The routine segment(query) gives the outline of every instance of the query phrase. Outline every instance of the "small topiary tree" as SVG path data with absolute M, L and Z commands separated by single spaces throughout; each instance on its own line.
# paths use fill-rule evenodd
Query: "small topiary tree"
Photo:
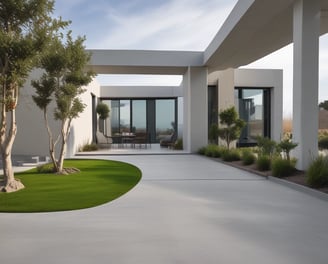
M 110 112 L 108 105 L 102 102 L 101 102 L 97 104 L 96 111 L 99 116 L 99 119 L 102 120 L 103 124 L 102 122 L 103 128 L 107 126 L 104 125 L 106 124 L 106 120 L 109 116 L 109 112 Z M 105 134 L 105 129 L 103 129 L 102 133 Z M 99 129 L 100 131 L 100 127 L 99 125 Z
M 281 141 L 277 146 L 282 152 L 284 152 L 288 161 L 289 163 L 290 161 L 290 151 L 296 147 L 297 147 L 298 144 L 293 142 L 289 139 L 285 139 Z
M 100 104 L 99 102 L 96 108 L 96 111 L 99 116 L 100 119 L 104 120 L 108 118 L 109 117 L 109 113 L 110 111 L 108 105 L 104 103 L 100 102 Z
M 229 151 L 231 142 L 239 138 L 241 131 L 241 129 L 245 126 L 245 122 L 241 119 L 238 117 L 238 113 L 236 112 L 235 107 L 231 107 L 224 110 L 219 113 L 220 120 L 220 124 L 224 126 L 218 129 L 218 134 L 221 139 L 225 141 L 227 145 L 227 148 Z

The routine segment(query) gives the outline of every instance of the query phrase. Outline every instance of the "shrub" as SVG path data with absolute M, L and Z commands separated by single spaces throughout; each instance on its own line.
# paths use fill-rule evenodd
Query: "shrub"
M 254 163 L 256 159 L 256 157 L 252 151 L 248 149 L 244 149 L 241 154 L 241 158 L 243 165 L 250 165 Z
M 38 173 L 54 173 L 55 171 L 55 167 L 54 169 L 53 163 L 49 163 L 41 165 L 36 168 Z
M 259 154 L 263 156 L 272 156 L 274 152 L 276 146 L 276 142 L 266 137 L 257 136 L 257 141 L 259 150 Z
M 271 162 L 271 158 L 269 156 L 265 155 L 260 155 L 257 160 L 256 162 L 256 166 L 258 170 L 263 171 L 265 171 L 270 170 Z
M 318 142 L 318 145 L 319 149 L 328 149 L 328 136 L 323 136 L 325 137 L 320 138 Z
M 98 146 L 96 144 L 92 143 L 90 144 L 86 144 L 82 147 L 82 151 L 93 151 L 98 150 Z
M 241 159 L 240 154 L 240 152 L 236 149 L 226 149 L 223 151 L 221 156 L 223 160 L 227 162 L 238 161 Z
M 273 176 L 281 178 L 284 177 L 289 176 L 295 169 L 295 164 L 293 164 L 293 162 L 287 159 L 277 158 L 273 160 L 271 166 Z
M 183 143 L 182 139 L 178 139 L 174 144 L 173 148 L 176 150 L 182 150 L 183 148 Z
M 286 138 L 288 139 L 283 139 L 277 146 L 281 151 L 285 153 L 287 160 L 290 161 L 290 151 L 294 149 L 298 145 L 297 143 L 293 143 L 290 139 Z
M 306 178 L 307 182 L 311 187 L 318 188 L 328 186 L 328 158 L 323 156 L 318 157 L 312 161 L 306 173 Z
M 201 155 L 205 155 L 205 154 L 207 147 L 204 146 L 204 147 L 199 148 L 197 152 L 197 153 Z
M 205 151 L 205 155 L 211 157 L 217 157 L 217 158 L 221 157 L 222 153 L 222 148 L 217 145 L 212 144 L 207 146 Z
M 225 141 L 227 145 L 227 148 L 230 149 L 230 145 L 234 140 L 238 139 L 241 133 L 242 128 L 245 126 L 245 122 L 241 119 L 238 116 L 238 114 L 235 108 L 236 107 L 231 107 L 224 110 L 219 113 L 220 120 L 220 124 L 224 126 L 218 129 L 218 135 L 221 139 Z

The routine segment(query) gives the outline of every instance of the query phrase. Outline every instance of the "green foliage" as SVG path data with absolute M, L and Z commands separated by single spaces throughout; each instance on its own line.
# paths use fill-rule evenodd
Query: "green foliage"
M 324 109 L 328 111 L 328 100 L 326 100 L 322 102 L 319 104 L 319 107 Z
M 292 174 L 292 173 L 295 169 L 295 163 L 287 159 L 280 158 L 276 158 L 272 160 L 271 167 L 272 172 L 273 176 L 281 178 L 284 177 L 286 177 Z
M 52 163 L 47 163 L 49 164 L 44 164 L 37 167 L 36 169 L 38 173 L 45 173 L 43 174 L 50 173 L 54 173 L 55 171 L 55 169 Z
M 293 143 L 290 139 L 285 139 L 283 140 L 279 143 L 277 145 L 278 148 L 285 153 L 286 156 L 288 161 L 290 161 L 290 151 L 296 147 L 297 147 L 298 144 L 297 143 Z
M 84 110 L 85 106 L 82 102 L 79 97 L 86 90 L 82 87 L 90 83 L 95 73 L 85 71 L 85 67 L 88 63 L 90 59 L 90 54 L 86 53 L 83 44 L 86 38 L 78 37 L 75 41 L 71 36 L 71 32 L 68 32 L 66 36 L 66 42 L 63 44 L 63 35 L 55 36 L 49 46 L 49 48 L 45 54 L 40 58 L 39 67 L 43 68 L 45 72 L 40 80 L 32 80 L 32 86 L 36 89 L 36 94 L 32 98 L 41 110 L 45 110 L 45 109 L 55 97 L 56 107 L 54 113 L 55 119 L 62 121 L 71 120 L 78 117 L 80 113 Z
M 109 117 L 109 113 L 110 111 L 108 105 L 104 103 L 101 102 L 97 104 L 96 111 L 99 116 L 100 119 L 104 120 L 108 118 Z
M 207 147 L 205 146 L 200 148 L 199 148 L 197 152 L 197 153 L 201 155 L 205 155 L 205 154 Z
M 238 161 L 241 159 L 240 152 L 236 149 L 226 149 L 222 152 L 222 156 L 221 156 L 223 160 L 227 162 Z
M 55 31 L 66 26 L 69 22 L 64 22 L 60 20 L 53 19 L 52 14 L 54 6 L 54 1 L 46 0 L 36 0 L 32 1 L 22 0 L 13 1 L 9 0 L 7 1 L 1 1 L 0 10 L 0 68 L 2 69 L 0 73 L 0 81 L 2 89 L 6 88 L 8 96 L 13 88 L 21 87 L 25 82 L 28 75 L 35 65 L 37 57 L 45 50 Z
M 265 155 L 261 155 L 257 158 L 256 162 L 256 166 L 258 170 L 262 171 L 266 171 L 270 170 L 271 164 L 271 160 L 270 156 Z
M 71 30 L 66 35 L 56 32 L 48 46 L 47 52 L 43 53 L 39 60 L 39 67 L 46 71 L 39 80 L 33 80 L 31 83 L 35 90 L 34 101 L 41 110 L 43 110 L 47 130 L 49 138 L 49 151 L 55 167 L 58 172 L 62 172 L 67 139 L 69 133 L 72 120 L 78 117 L 84 110 L 86 106 L 79 97 L 87 90 L 83 87 L 90 83 L 95 74 L 90 71 L 86 71 L 85 69 L 89 62 L 91 55 L 85 51 L 83 44 L 86 38 L 82 37 L 78 37 L 74 40 L 71 35 Z M 53 134 L 48 123 L 47 110 L 47 106 L 54 100 L 56 104 L 54 111 L 54 119 L 60 121 L 61 125 L 60 133 L 58 137 L 60 141 L 53 139 Z M 59 158 L 55 157 L 56 142 L 61 142 Z
M 318 145 L 319 149 L 328 149 L 328 136 L 324 136 L 324 137 L 319 138 Z
M 89 144 L 85 144 L 82 148 L 82 151 L 94 151 L 98 150 L 98 148 L 97 144 L 93 143 Z
M 241 153 L 241 158 L 243 165 L 249 165 L 253 164 L 256 160 L 256 157 L 252 151 L 248 149 L 243 149 Z
M 210 126 L 208 134 L 209 141 L 214 144 L 217 143 L 218 138 L 219 134 L 218 125 L 216 123 L 212 123 Z
M 175 150 L 183 150 L 183 141 L 180 137 L 174 144 L 173 147 Z
M 0 92 L 1 123 L 0 128 L 1 132 L 0 143 L 0 148 L 3 156 L 10 156 L 17 130 L 15 109 L 18 103 L 19 97 L 19 89 L 22 88 L 26 80 L 32 69 L 36 67 L 39 56 L 43 54 L 48 49 L 48 45 L 51 41 L 56 31 L 68 25 L 68 22 L 64 22 L 60 19 L 54 19 L 52 14 L 54 7 L 54 1 L 48 0 L 2 0 L 0 4 Z M 14 176 L 10 164 L 7 164 L 8 170 L 5 170 L 4 174 L 5 183 Z M 9 117 L 6 112 L 12 112 Z M 39 101 L 38 105 L 44 104 Z
M 259 151 L 259 155 L 263 156 L 272 156 L 274 153 L 276 145 L 276 142 L 270 139 L 270 138 L 258 136 L 257 139 L 258 147 Z
M 230 150 L 230 143 L 235 140 L 239 138 L 241 131 L 241 129 L 245 126 L 245 122 L 242 120 L 238 118 L 238 114 L 235 109 L 235 107 L 231 107 L 224 110 L 219 113 L 220 120 L 220 124 L 224 126 L 218 129 L 218 134 L 220 138 L 226 142 L 228 150 L 229 148 Z
M 73 210 L 92 207 L 100 205 L 116 199 L 130 190 L 138 183 L 141 178 L 141 171 L 136 167 L 130 164 L 116 161 L 102 160 L 82 160 L 65 160 L 65 167 L 78 168 L 80 172 L 68 175 L 48 174 L 39 173 L 34 169 L 21 173 L 17 173 L 16 177 L 23 182 L 26 188 L 18 192 L 10 193 L 0 193 L 0 212 L 47 212 Z
M 224 148 L 217 146 L 219 145 L 211 144 L 207 146 L 204 151 L 204 155 L 205 155 L 209 157 L 213 157 L 217 158 L 221 157 L 223 149 Z
M 328 157 L 320 156 L 319 156 L 313 160 L 310 165 L 306 173 L 306 178 L 307 182 L 311 187 L 318 188 L 324 187 L 328 186 Z

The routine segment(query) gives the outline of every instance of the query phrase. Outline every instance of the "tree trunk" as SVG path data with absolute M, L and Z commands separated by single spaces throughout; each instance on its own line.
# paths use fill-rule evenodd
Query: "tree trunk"
M 17 191 L 25 187 L 19 180 L 14 178 L 14 173 L 12 164 L 11 155 L 12 148 L 16 134 L 17 130 L 16 122 L 15 117 L 15 108 L 10 112 L 11 114 L 11 124 L 10 129 L 7 134 L 6 127 L 6 112 L 2 113 L 2 118 L 3 118 L 1 126 L 1 146 L 0 146 L 3 164 L 3 175 L 4 179 L 3 186 L 0 187 L 0 191 L 5 192 L 12 192 Z
M 63 165 L 66 153 L 67 143 L 67 139 L 69 134 L 71 123 L 72 120 L 70 118 L 67 122 L 65 121 L 62 122 L 62 127 L 61 131 L 62 139 L 62 144 L 60 153 L 58 161 L 58 173 L 63 173 L 63 169 L 64 169 Z
M 52 133 L 49 125 L 47 112 L 47 108 L 45 108 L 44 111 L 44 118 L 47 131 L 48 135 L 49 143 L 49 151 L 50 157 L 52 161 L 54 168 L 54 169 L 57 173 L 59 170 L 58 165 L 56 160 L 55 151 L 55 147 L 58 140 L 54 141 Z

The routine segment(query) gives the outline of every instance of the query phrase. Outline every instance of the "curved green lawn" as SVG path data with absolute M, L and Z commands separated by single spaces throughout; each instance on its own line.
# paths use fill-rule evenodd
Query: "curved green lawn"
M 80 169 L 78 173 L 67 175 L 40 174 L 34 169 L 21 173 L 16 173 L 15 177 L 20 179 L 25 186 L 25 189 L 12 193 L 0 193 L 0 212 L 46 212 L 72 210 L 92 207 L 106 203 L 115 199 L 126 193 L 136 185 L 141 178 L 141 171 L 133 165 L 121 162 L 104 160 L 66 160 L 64 167 L 74 167 Z

